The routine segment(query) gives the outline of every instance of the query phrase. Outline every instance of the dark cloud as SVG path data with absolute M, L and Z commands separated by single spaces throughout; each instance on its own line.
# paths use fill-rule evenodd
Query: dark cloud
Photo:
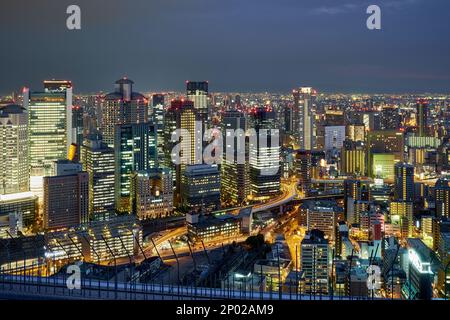
M 0 39 L 2 46 L 0 53 L 0 92 L 8 92 L 26 85 L 39 89 L 43 79 L 64 77 L 74 81 L 77 93 L 111 89 L 114 80 L 125 74 L 134 79 L 139 90 L 182 89 L 185 79 L 209 79 L 213 91 L 288 91 L 297 85 L 313 85 L 324 91 L 402 92 L 407 91 L 450 91 L 450 42 L 449 1 L 445 0 L 379 0 L 373 1 L 357 0 L 110 0 L 9 0 L 0 3 Z M 366 29 L 366 7 L 373 2 L 382 8 L 382 31 L 370 31 Z M 66 26 L 66 7 L 71 4 L 78 4 L 82 10 L 82 31 L 67 31 Z

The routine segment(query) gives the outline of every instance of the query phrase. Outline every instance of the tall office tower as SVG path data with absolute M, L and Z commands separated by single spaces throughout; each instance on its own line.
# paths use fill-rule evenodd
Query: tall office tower
M 341 174 L 360 176 L 364 176 L 367 174 L 366 165 L 366 148 L 365 143 L 361 141 L 345 140 L 342 147 L 341 152 Z
M 411 237 L 413 234 L 414 225 L 413 216 L 413 208 L 414 210 L 413 202 L 401 201 L 391 201 L 390 204 L 390 210 L 391 220 L 399 223 L 401 228 L 401 233 L 403 238 Z
M 347 126 L 347 137 L 349 140 L 356 141 L 365 141 L 365 128 L 363 124 L 359 125 L 360 124 L 352 124 Z
M 393 179 L 394 177 L 394 168 L 395 162 L 402 161 L 404 160 L 404 136 L 402 132 L 390 130 L 384 131 L 372 131 L 368 133 L 368 142 L 367 146 L 368 156 L 368 172 L 371 177 L 376 177 L 379 171 L 384 178 Z
M 115 82 L 115 91 L 106 95 L 101 104 L 101 124 L 100 126 L 103 137 L 105 143 L 112 147 L 114 143 L 114 130 L 117 125 L 125 125 L 145 123 L 148 121 L 148 100 L 141 94 L 133 91 L 133 86 L 134 82 L 125 77 Z
M 293 133 L 294 125 L 294 110 L 293 106 L 288 104 L 284 108 L 284 133 L 288 134 L 292 134 Z
M 43 178 L 44 183 L 43 218 L 44 229 L 49 230 L 68 228 L 83 223 L 89 222 L 89 174 L 83 171 L 65 175 L 47 176 Z
M 130 193 L 132 208 L 132 212 L 137 216 L 139 220 L 145 220 L 156 219 L 170 216 L 173 211 L 173 186 L 172 175 L 170 169 L 164 168 L 159 169 L 154 169 L 147 171 L 139 171 L 132 174 L 131 181 L 131 193 Z
M 312 158 L 311 151 L 304 150 L 300 150 L 295 154 L 294 163 L 295 170 L 297 176 L 299 180 L 299 187 L 306 192 L 308 192 L 310 188 L 312 176 Z
M 182 176 L 182 189 L 181 187 L 183 205 L 190 210 L 201 210 L 212 211 L 220 208 L 220 174 L 217 165 L 200 164 L 198 165 L 188 165 Z
M 202 126 L 197 111 L 194 107 L 192 101 L 180 100 L 173 100 L 165 115 L 164 134 L 165 166 L 171 169 L 175 173 L 174 177 L 175 185 L 175 206 L 181 202 L 181 178 L 187 164 L 202 164 Z M 174 143 L 172 140 L 172 134 L 179 128 L 181 136 Z
M 304 294 L 315 294 L 324 295 L 328 294 L 329 278 L 328 279 L 329 271 L 329 254 L 328 241 L 324 237 L 324 233 L 319 230 L 311 230 L 304 238 L 301 243 L 301 269 L 304 274 Z
M 122 212 L 131 212 L 130 193 L 130 180 L 132 172 L 149 170 L 157 167 L 157 135 L 155 126 L 150 123 L 140 123 L 138 124 L 118 125 L 115 129 L 114 149 L 115 151 L 115 202 L 117 211 Z
M 403 298 L 411 300 L 431 300 L 433 296 L 433 283 L 434 275 L 432 268 L 434 263 L 434 253 L 423 243 L 421 239 L 411 238 L 407 239 L 408 259 L 407 273 L 408 278 L 402 289 Z
M 344 212 L 345 220 L 348 221 L 349 213 L 350 209 L 354 210 L 353 209 L 355 200 L 356 201 L 360 201 L 362 199 L 361 196 L 361 181 L 359 180 L 354 180 L 348 179 L 344 181 Z
M 83 143 L 84 133 L 84 108 L 78 105 L 72 107 L 72 132 L 73 142 L 76 146 L 76 150 L 75 159 L 78 160 L 80 159 L 80 150 Z
M 294 119 L 294 129 L 298 138 L 298 143 L 299 149 L 306 150 L 312 150 L 314 146 L 313 125 L 313 119 L 312 108 L 317 92 L 313 88 L 309 87 L 302 87 L 297 90 L 293 90 L 294 102 L 294 109 L 293 113 Z
M 159 159 L 163 161 L 164 155 L 164 126 L 165 102 L 165 98 L 164 94 L 154 94 L 152 97 L 152 113 L 151 118 L 156 127 L 157 133 L 158 155 Z
M 208 127 L 207 126 L 208 120 L 208 81 L 195 82 L 197 81 L 186 81 L 186 91 L 187 99 L 193 102 L 194 107 L 197 111 L 200 119 L 203 123 L 204 128 Z
M 259 200 L 266 199 L 280 192 L 280 180 L 281 176 L 280 163 L 281 152 L 280 147 L 279 134 L 276 123 L 276 113 L 272 107 L 260 107 L 253 109 L 250 113 L 250 117 L 251 125 L 249 129 L 253 132 L 250 137 L 249 147 L 250 181 L 250 189 L 252 200 Z
M 307 229 L 310 231 L 314 229 L 317 229 L 323 232 L 325 238 L 331 241 L 335 241 L 336 237 L 335 233 L 336 229 L 335 227 L 340 219 L 339 218 L 340 215 L 342 219 L 342 209 L 339 208 L 336 203 L 332 202 L 322 201 L 308 201 L 303 204 L 306 209 L 307 219 Z
M 221 177 L 221 195 L 223 203 L 231 205 L 241 205 L 246 201 L 250 191 L 248 153 L 246 139 L 247 122 L 244 113 L 235 110 L 225 112 L 222 119 L 223 125 L 223 140 L 224 144 L 223 157 L 221 167 L 222 176 Z
M 425 99 L 421 99 L 417 101 L 416 108 L 416 114 L 417 132 L 418 136 L 427 136 L 428 134 L 428 103 Z
M 29 172 L 28 149 L 28 116 L 26 111 L 22 106 L 10 104 L 5 106 L 0 106 L 0 194 L 9 194 L 25 192 L 29 191 Z
M 412 202 L 414 201 L 414 166 L 403 162 L 399 162 L 395 164 L 395 198 L 396 200 Z
M 42 191 L 42 177 L 51 174 L 51 167 L 53 162 L 58 160 L 67 158 L 70 145 L 74 142 L 72 134 L 72 86 L 70 81 L 58 80 L 44 81 L 44 92 L 30 92 L 29 89 L 24 89 L 23 96 L 23 104 L 25 109 L 28 110 L 28 130 L 31 189 L 39 195 Z
M 450 218 L 450 184 L 448 179 L 445 178 L 441 178 L 436 181 L 434 189 L 435 194 L 434 197 L 435 199 L 436 217 L 443 217 Z
M 336 149 L 340 150 L 346 137 L 346 127 L 344 126 L 325 126 L 325 151 L 329 151 L 335 149 Z
M 115 154 L 114 149 L 109 147 L 102 139 L 100 135 L 89 135 L 84 141 L 81 150 L 81 161 L 83 165 L 83 170 L 89 174 L 89 215 L 91 220 L 96 220 L 105 219 L 108 214 L 114 212 L 115 208 L 115 196 L 114 192 L 115 182 Z
M 382 130 L 396 130 L 400 128 L 401 122 L 401 118 L 397 108 L 395 107 L 386 106 L 382 109 L 380 117 L 380 126 Z

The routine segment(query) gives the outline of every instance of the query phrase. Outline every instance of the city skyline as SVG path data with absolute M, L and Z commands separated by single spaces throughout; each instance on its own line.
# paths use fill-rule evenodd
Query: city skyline
M 222 300 L 222 315 L 270 315 L 275 311 L 272 301 L 350 300 L 367 301 L 448 300 L 450 296 L 450 62 L 449 0 L 339 0 L 166 0 L 162 1 L 70 0 L 16 1 L 0 5 L 0 71 L 0 300 L 176 300 L 176 315 L 219 314 L 219 308 L 189 306 L 184 300 Z

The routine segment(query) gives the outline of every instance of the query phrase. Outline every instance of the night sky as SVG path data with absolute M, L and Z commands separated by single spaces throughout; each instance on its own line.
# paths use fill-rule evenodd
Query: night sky
M 42 79 L 63 78 L 73 80 L 76 94 L 112 90 L 114 81 L 125 75 L 135 81 L 137 91 L 182 90 L 185 80 L 209 80 L 211 91 L 262 91 L 287 92 L 298 86 L 313 86 L 325 92 L 445 92 L 450 93 L 450 0 L 208 0 L 0 0 L 0 93 L 8 93 L 28 85 L 33 90 L 42 90 Z M 71 4 L 80 5 L 82 12 L 82 30 L 70 32 L 66 27 L 66 7 Z M 382 31 L 371 31 L 366 28 L 366 7 L 371 4 L 378 4 L 382 10 Z

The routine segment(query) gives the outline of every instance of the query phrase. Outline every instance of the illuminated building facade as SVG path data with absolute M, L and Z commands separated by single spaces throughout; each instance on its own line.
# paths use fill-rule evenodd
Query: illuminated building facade
M 89 135 L 84 141 L 81 150 L 81 161 L 83 165 L 83 170 L 89 174 L 89 213 L 90 219 L 98 219 L 103 218 L 105 214 L 115 211 L 115 196 L 114 192 L 115 182 L 115 154 L 114 149 L 109 147 L 106 143 L 104 143 L 100 135 Z
M 416 108 L 416 114 L 417 132 L 418 136 L 422 137 L 427 136 L 428 136 L 428 103 L 426 100 L 420 99 L 422 100 L 417 101 Z
M 1 173 L 0 178 L 0 195 L 26 192 L 29 191 L 29 172 L 28 149 L 28 118 L 26 110 L 22 106 L 10 104 L 4 106 L 0 106 L 0 169 Z
M 306 150 L 312 150 L 314 146 L 313 125 L 313 120 L 312 107 L 316 97 L 317 93 L 313 88 L 309 87 L 302 87 L 293 91 L 294 103 L 294 109 L 293 113 L 294 119 L 293 123 L 294 125 L 294 131 L 296 132 L 299 149 Z
M 181 185 L 183 205 L 190 209 L 190 210 L 195 209 L 214 210 L 220 208 L 220 174 L 217 165 L 198 164 L 200 165 L 187 165 L 182 177 Z
M 307 211 L 307 227 L 308 231 L 315 229 L 317 229 L 323 232 L 326 239 L 333 241 L 336 239 L 335 230 L 336 232 L 336 226 L 339 220 L 339 215 L 341 212 L 337 206 L 329 203 L 321 202 L 313 202 L 308 205 Z
M 130 195 L 131 173 L 138 171 L 146 171 L 157 167 L 157 138 L 156 127 L 150 123 L 134 124 L 116 126 L 115 131 L 115 184 L 115 197 L 116 209 L 120 212 L 131 212 Z
M 79 172 L 75 174 L 56 176 L 46 176 L 43 180 L 44 184 L 43 215 L 43 219 L 44 229 L 48 230 L 66 228 L 72 227 L 81 223 L 85 223 L 89 221 L 89 174 L 86 172 Z
M 345 140 L 342 147 L 341 152 L 341 172 L 344 174 L 360 176 L 365 176 L 367 172 L 366 169 L 366 148 L 365 143 L 361 141 Z
M 17 227 L 17 229 L 21 229 L 21 227 L 29 227 L 36 221 L 36 217 L 38 212 L 38 201 L 37 197 L 30 192 L 22 192 L 18 193 L 4 195 L 0 195 L 0 224 L 7 224 L 8 228 L 13 227 Z M 11 219 L 15 219 L 19 225 L 12 226 L 10 225 Z
M 328 151 L 334 149 L 340 149 L 343 147 L 343 143 L 346 137 L 346 127 L 344 126 L 325 126 L 325 150 Z
M 318 230 L 311 230 L 304 238 L 301 243 L 301 270 L 303 271 L 304 279 L 304 294 L 313 294 L 324 295 L 328 294 L 329 282 L 329 249 L 328 240 L 324 239 L 324 233 Z
M 349 213 L 348 211 L 350 206 L 352 209 L 354 201 L 358 201 L 361 200 L 361 181 L 359 180 L 345 180 L 344 183 L 344 216 L 347 221 L 348 221 Z
M 156 127 L 157 133 L 158 158 L 163 161 L 164 155 L 164 125 L 165 103 L 165 94 L 154 94 L 152 97 L 152 108 L 151 117 L 152 121 Z
M 146 220 L 162 218 L 171 215 L 173 211 L 173 186 L 172 175 L 170 169 L 163 168 L 165 169 L 156 169 L 148 171 L 139 171 L 132 174 L 131 181 L 131 193 L 130 193 L 132 208 L 132 212 L 136 215 L 139 220 Z
M 133 91 L 134 82 L 125 77 L 115 82 L 115 91 L 104 96 L 101 105 L 101 124 L 100 126 L 104 141 L 106 143 L 110 146 L 114 146 L 115 128 L 118 125 L 125 125 L 146 123 L 148 120 L 148 100 L 141 94 Z
M 414 166 L 406 163 L 399 162 L 395 164 L 395 199 L 397 200 L 410 202 L 414 201 Z
M 349 125 L 345 128 L 347 128 L 347 136 L 349 140 L 356 141 L 365 141 L 365 137 L 366 133 L 365 127 L 362 123 L 361 125 L 356 124 L 352 124 L 354 125 Z
M 410 237 L 413 235 L 414 225 L 413 215 L 413 211 L 414 207 L 412 202 L 400 201 L 392 201 L 390 204 L 390 209 L 391 221 L 396 221 L 401 227 L 402 238 Z
M 75 105 L 77 106 L 72 106 L 72 135 L 73 139 L 72 143 L 76 146 L 76 154 L 74 155 L 74 159 L 79 160 L 80 158 L 80 149 L 83 143 L 84 133 L 84 108 L 79 105 Z
M 433 294 L 432 289 L 433 273 L 432 269 L 433 253 L 420 239 L 410 238 L 407 240 L 408 254 L 408 281 L 403 285 L 402 294 L 404 298 L 408 299 L 431 300 Z
M 225 146 L 221 166 L 222 175 L 221 176 L 221 195 L 223 202 L 232 205 L 239 205 L 245 202 L 250 192 L 249 173 L 248 150 L 246 140 L 247 121 L 243 113 L 233 110 L 225 113 L 222 119 L 223 125 L 223 141 Z M 242 158 L 240 162 L 238 157 Z
M 401 120 L 398 108 L 389 106 L 384 106 L 381 112 L 380 117 L 380 128 L 383 130 L 396 130 L 400 127 L 401 123 Z
M 187 165 L 202 163 L 202 147 L 203 143 L 201 119 L 196 109 L 195 109 L 192 101 L 182 100 L 173 100 L 165 115 L 164 134 L 165 158 L 164 165 L 175 173 L 174 177 L 175 187 L 174 203 L 177 205 L 181 203 L 181 179 Z M 172 136 L 175 132 L 175 130 L 179 130 L 178 140 L 172 141 Z
M 391 130 L 386 130 L 384 131 L 370 131 L 367 136 L 368 142 L 367 148 L 368 154 L 368 170 L 371 177 L 375 177 L 377 174 L 377 168 L 375 164 L 375 160 L 381 161 L 389 172 L 389 174 L 381 174 L 393 180 L 394 172 L 394 162 L 400 161 L 404 161 L 404 136 L 402 132 Z M 386 168 L 382 167 L 382 171 L 384 172 Z M 380 153 L 380 157 L 376 155 Z M 392 158 L 391 162 L 388 158 Z M 394 155 L 392 157 L 387 155 Z
M 450 185 L 449 180 L 445 178 L 437 179 L 434 190 L 436 217 L 443 217 L 450 218 Z
M 250 128 L 254 130 L 252 136 L 250 136 L 249 149 L 250 177 L 250 186 L 251 198 L 255 200 L 262 199 L 266 199 L 280 192 L 280 180 L 281 176 L 280 159 L 281 153 L 279 131 L 276 125 L 276 114 L 273 108 L 268 107 L 259 107 L 252 110 L 250 114 Z
M 69 148 L 72 143 L 72 86 L 70 81 L 63 81 L 52 80 L 48 81 L 44 81 L 45 92 L 31 92 L 27 89 L 24 90 L 24 107 L 28 112 L 29 159 L 31 170 L 31 180 L 35 179 L 39 185 L 39 177 L 45 176 L 51 174 L 51 165 L 54 161 L 67 158 Z
M 296 174 L 299 180 L 299 185 L 303 190 L 308 191 L 310 187 L 311 183 L 312 175 L 312 156 L 311 151 L 305 150 L 300 150 L 295 154 L 294 163 Z
M 190 213 L 186 214 L 186 222 L 189 238 L 195 241 L 204 241 L 206 242 L 216 240 L 222 241 L 227 239 L 240 237 L 243 235 L 248 235 L 252 229 L 253 218 L 252 217 L 252 207 L 247 207 L 242 209 L 241 209 L 237 215 L 229 214 L 220 211 L 212 213 L 208 215 L 201 215 L 197 213 Z
M 187 99 L 193 102 L 193 105 L 197 112 L 203 124 L 203 128 L 207 128 L 208 116 L 208 99 L 209 85 L 207 81 L 186 81 L 186 91 Z
M 372 177 L 375 177 L 392 180 L 395 176 L 395 172 L 394 170 L 396 159 L 394 154 L 389 154 L 377 153 L 371 155 L 371 161 L 372 165 L 373 166 L 369 167 Z

